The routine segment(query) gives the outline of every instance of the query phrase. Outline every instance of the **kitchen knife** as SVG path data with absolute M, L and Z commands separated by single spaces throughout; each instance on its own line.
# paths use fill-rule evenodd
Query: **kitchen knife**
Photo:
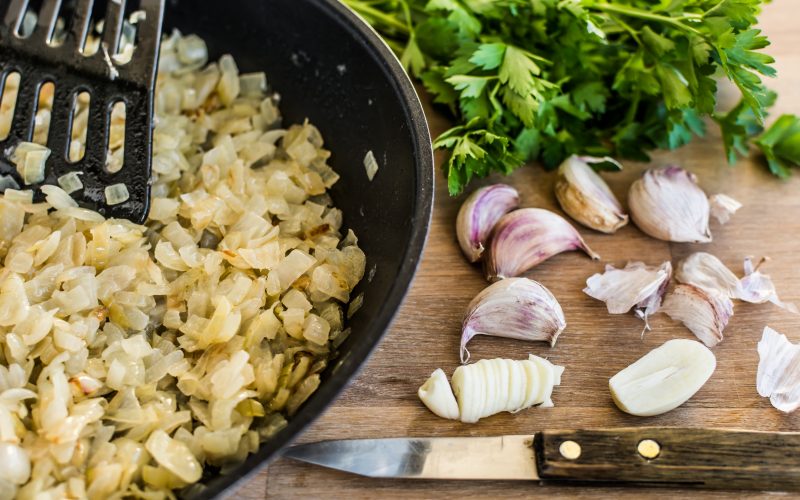
M 734 430 L 679 428 L 619 428 L 599 430 L 566 430 L 544 431 L 535 434 L 489 437 L 452 437 L 364 439 L 325 441 L 291 447 L 284 453 L 286 457 L 364 476 L 379 478 L 456 479 L 483 480 L 529 480 L 545 482 L 596 482 L 617 485 L 661 486 L 726 489 L 800 490 L 800 433 L 776 433 Z

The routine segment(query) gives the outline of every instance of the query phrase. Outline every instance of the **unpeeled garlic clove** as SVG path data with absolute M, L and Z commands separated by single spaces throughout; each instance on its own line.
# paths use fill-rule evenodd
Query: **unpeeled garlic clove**
M 720 342 L 723 338 L 723 332 L 729 320 L 733 315 L 733 304 L 729 297 L 712 290 L 705 290 L 694 285 L 686 284 L 680 284 L 665 298 L 662 308 L 665 313 L 673 319 L 681 321 L 690 330 L 708 347 L 712 347 Z
M 508 213 L 498 221 L 492 233 L 485 262 L 487 279 L 493 280 L 517 276 L 555 255 L 562 252 L 580 249 L 594 259 L 599 259 L 599 256 L 590 249 L 576 229 L 562 217 L 545 209 L 533 208 L 525 208 Z
M 743 206 L 741 203 L 729 196 L 719 193 L 709 197 L 710 211 L 711 216 L 717 219 L 720 224 L 725 224 L 729 221 L 731 216 Z
M 466 363 L 470 357 L 466 346 L 475 335 L 487 335 L 531 341 L 547 341 L 552 347 L 567 324 L 562 309 L 557 300 L 548 289 L 536 281 L 525 278 L 509 278 L 495 283 L 482 290 L 470 303 L 463 321 L 460 354 L 462 363 Z
M 705 243 L 712 240 L 709 228 L 709 216 L 710 210 L 709 201 L 702 189 L 698 185 L 695 175 L 679 167 L 671 166 L 646 171 L 643 177 L 634 182 L 629 190 L 628 203 L 632 220 L 645 233 L 655 238 L 667 241 Z
M 694 285 L 705 290 L 712 290 L 733 298 L 739 286 L 739 278 L 714 255 L 704 252 L 696 252 L 679 262 L 675 277 L 681 283 Z
M 616 161 L 608 157 L 601 158 L 583 157 L 572 155 L 561 164 L 558 170 L 558 177 L 555 187 L 555 194 L 563 210 L 576 221 L 590 228 L 606 233 L 613 233 L 618 229 L 628 223 L 628 216 L 624 211 L 620 203 L 603 179 L 591 168 L 589 164 L 611 162 L 621 167 Z
M 425 406 L 432 412 L 438 416 L 447 419 L 458 419 L 460 414 L 457 402 L 447 379 L 446 375 L 442 369 L 436 369 L 425 383 L 418 389 L 418 396 Z
M 462 204 L 457 216 L 456 225 L 458 242 L 464 254 L 471 263 L 480 260 L 486 246 L 487 240 L 494 226 L 501 217 L 519 206 L 519 194 L 513 187 L 503 184 L 496 184 L 481 188 L 472 193 Z
M 786 413 L 794 412 L 800 405 L 800 372 L 797 368 L 800 364 L 800 344 L 792 344 L 785 336 L 767 326 L 764 329 L 762 337 L 758 344 L 759 361 L 757 375 L 757 392 L 763 397 L 769 397 L 772 405 L 779 410 Z
M 795 304 L 781 301 L 779 298 L 773 282 L 769 276 L 762 273 L 758 270 L 767 259 L 763 257 L 755 267 L 751 257 L 747 257 L 744 262 L 744 270 L 745 276 L 740 280 L 733 296 L 744 301 L 758 304 L 767 302 L 771 302 L 793 313 L 799 313 Z

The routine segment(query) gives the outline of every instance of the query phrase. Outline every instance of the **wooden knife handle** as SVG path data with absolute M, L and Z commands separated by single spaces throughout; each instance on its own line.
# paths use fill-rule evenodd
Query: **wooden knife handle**
M 775 433 L 729 430 L 677 428 L 621 428 L 610 430 L 579 430 L 547 431 L 537 434 L 534 442 L 540 478 L 544 480 L 619 483 L 725 489 L 800 490 L 800 433 Z

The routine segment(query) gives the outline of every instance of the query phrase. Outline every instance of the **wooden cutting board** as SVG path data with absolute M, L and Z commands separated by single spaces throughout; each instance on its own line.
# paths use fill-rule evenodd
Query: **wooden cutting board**
M 710 125 L 708 137 L 678 151 L 655 154 L 652 165 L 678 164 L 696 173 L 707 193 L 724 192 L 745 205 L 726 226 L 712 223 L 713 243 L 705 245 L 671 244 L 649 238 L 631 224 L 612 236 L 580 228 L 587 242 L 603 259 L 597 262 L 578 252 L 557 255 L 527 274 L 547 286 L 561 302 L 568 324 L 554 349 L 545 344 L 479 337 L 470 344 L 473 360 L 498 357 L 523 359 L 531 352 L 566 367 L 561 386 L 554 391 L 555 408 L 526 410 L 517 414 L 499 414 L 471 425 L 436 418 L 417 400 L 416 391 L 434 369 L 441 367 L 450 375 L 457 366 L 461 318 L 469 301 L 486 285 L 480 269 L 469 265 L 462 257 L 455 239 L 454 222 L 461 199 L 449 198 L 441 171 L 436 172 L 436 199 L 429 241 L 415 282 L 389 333 L 359 376 L 330 409 L 301 437 L 301 443 L 326 439 L 414 436 L 469 436 L 531 433 L 544 428 L 638 426 L 730 427 L 774 431 L 800 431 L 800 413 L 784 416 L 756 393 L 757 343 L 766 324 L 800 342 L 800 315 L 792 315 L 771 304 L 755 305 L 738 303 L 721 344 L 714 348 L 718 368 L 707 384 L 685 405 L 660 417 L 640 418 L 624 414 L 613 405 L 607 386 L 609 377 L 653 348 L 672 338 L 694 338 L 686 328 L 660 313 L 651 319 L 653 331 L 640 338 L 642 323 L 632 315 L 610 316 L 603 305 L 582 293 L 586 278 L 610 263 L 620 266 L 633 259 L 655 265 L 669 259 L 674 263 L 698 249 L 715 254 L 738 274 L 745 255 L 772 258 L 762 269 L 773 277 L 782 299 L 800 304 L 800 169 L 788 183 L 773 178 L 759 161 L 742 161 L 733 168 L 726 165 L 718 130 Z M 310 498 L 473 497 L 520 497 L 529 495 L 607 497 L 675 496 L 688 494 L 674 490 L 634 490 L 541 487 L 525 482 L 455 482 L 372 480 L 280 458 L 236 493 L 239 498 Z M 795 2 L 785 1 L 766 6 L 761 25 L 774 44 L 768 52 L 776 57 L 779 77 L 767 83 L 781 95 L 774 113 L 800 113 L 800 32 L 797 28 Z M 523 205 L 559 210 L 553 194 L 554 175 L 532 165 L 505 179 L 520 191 Z M 626 199 L 627 189 L 647 165 L 628 162 L 623 172 L 604 176 L 621 201 Z M 434 137 L 450 126 L 446 119 L 428 106 L 427 111 Z M 730 497 L 730 493 L 702 493 L 708 497 Z M 724 101 L 736 99 L 734 92 L 724 91 Z

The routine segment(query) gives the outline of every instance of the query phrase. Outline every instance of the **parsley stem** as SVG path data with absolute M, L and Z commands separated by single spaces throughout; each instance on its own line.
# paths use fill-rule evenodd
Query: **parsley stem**
M 590 4 L 587 8 L 594 9 L 604 12 L 615 13 L 625 16 L 631 17 L 668 24 L 678 29 L 700 35 L 701 33 L 694 28 L 686 25 L 679 20 L 671 17 L 651 13 L 641 9 L 626 6 L 603 3 Z
M 409 27 L 404 23 L 397 20 L 396 18 L 365 3 L 357 0 L 345 0 L 344 3 L 349 6 L 352 10 L 366 18 L 376 21 L 396 30 L 407 37 L 410 34 Z

